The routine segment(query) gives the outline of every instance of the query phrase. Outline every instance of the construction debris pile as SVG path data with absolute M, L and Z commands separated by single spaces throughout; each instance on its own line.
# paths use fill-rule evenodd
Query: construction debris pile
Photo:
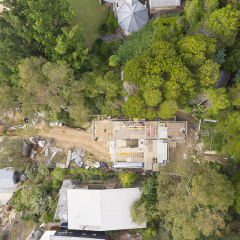
M 82 159 L 85 155 L 86 157 L 86 152 L 83 150 L 79 148 L 75 149 L 71 154 L 71 161 L 76 163 L 77 167 L 80 168 L 81 168 L 83 164 L 83 159 Z
M 85 163 L 85 167 L 86 169 L 91 168 L 100 168 L 100 163 L 93 160 L 89 158 L 87 158 L 83 160 L 84 157 L 87 157 L 87 153 L 82 149 L 81 148 L 77 148 L 73 150 L 68 150 L 67 159 L 65 156 L 57 155 L 58 154 L 64 151 L 60 148 L 56 148 L 54 139 L 42 139 L 38 136 L 34 137 L 32 137 L 27 140 L 24 141 L 24 154 L 27 158 L 30 154 L 30 158 L 34 161 L 38 162 L 39 161 L 45 160 L 45 162 L 48 166 L 55 167 L 55 163 L 57 168 L 69 168 L 71 162 L 72 164 L 73 162 L 73 167 L 79 168 L 83 167 L 84 162 Z M 54 163 L 53 161 L 54 158 Z
M 62 152 L 62 149 L 60 148 L 55 147 L 54 144 L 55 143 L 53 139 L 51 139 L 41 140 L 39 136 L 35 136 L 37 137 L 31 137 L 30 136 L 29 141 L 31 145 L 31 151 L 30 158 L 33 160 L 38 160 L 38 158 L 46 157 L 46 162 L 49 166 L 51 164 L 53 159 L 57 154 L 58 152 Z

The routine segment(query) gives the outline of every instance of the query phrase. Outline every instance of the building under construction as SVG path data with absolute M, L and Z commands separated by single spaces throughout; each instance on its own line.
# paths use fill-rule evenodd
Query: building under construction
M 108 141 L 108 161 L 112 166 L 114 168 L 142 168 L 146 171 L 158 171 L 160 165 L 165 165 L 169 160 L 169 142 L 185 141 L 187 137 L 187 121 L 149 121 L 134 119 L 127 120 L 112 120 L 94 121 L 92 124 L 92 136 L 95 141 Z

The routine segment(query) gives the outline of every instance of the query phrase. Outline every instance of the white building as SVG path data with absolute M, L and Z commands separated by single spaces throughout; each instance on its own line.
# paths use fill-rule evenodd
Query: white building
M 140 199 L 141 193 L 138 188 L 129 188 L 125 189 L 112 189 L 100 190 L 78 189 L 67 189 L 68 219 L 68 229 L 72 230 L 107 231 L 129 229 L 146 228 L 146 223 L 139 225 L 133 222 L 130 213 L 130 209 L 133 202 Z

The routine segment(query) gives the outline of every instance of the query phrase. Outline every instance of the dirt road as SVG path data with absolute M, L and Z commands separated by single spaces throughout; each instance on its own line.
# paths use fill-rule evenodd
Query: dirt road
M 63 148 L 63 150 L 67 150 L 70 148 L 79 147 L 83 149 L 87 152 L 93 154 L 95 158 L 106 161 L 107 157 L 107 143 L 103 141 L 99 141 L 97 142 L 92 140 L 92 134 L 91 129 L 90 129 L 86 131 L 77 131 L 76 129 L 72 129 L 64 126 L 65 127 L 56 127 L 52 128 L 48 131 L 41 129 L 40 130 L 38 134 L 40 136 L 43 138 L 54 138 L 56 143 L 57 148 L 58 147 Z

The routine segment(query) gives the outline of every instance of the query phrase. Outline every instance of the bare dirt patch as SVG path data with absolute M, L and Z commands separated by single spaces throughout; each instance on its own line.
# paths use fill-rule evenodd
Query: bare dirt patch
M 84 150 L 89 153 L 93 154 L 95 158 L 99 159 L 100 160 L 106 161 L 107 157 L 107 142 L 103 141 L 93 141 L 92 138 L 92 133 L 91 128 L 86 131 L 77 131 L 76 129 L 72 129 L 64 126 L 62 127 L 54 127 L 47 131 L 43 128 L 40 128 L 40 130 L 37 134 L 42 138 L 54 138 L 56 146 L 63 149 L 63 151 L 67 151 L 69 149 L 78 147 Z

